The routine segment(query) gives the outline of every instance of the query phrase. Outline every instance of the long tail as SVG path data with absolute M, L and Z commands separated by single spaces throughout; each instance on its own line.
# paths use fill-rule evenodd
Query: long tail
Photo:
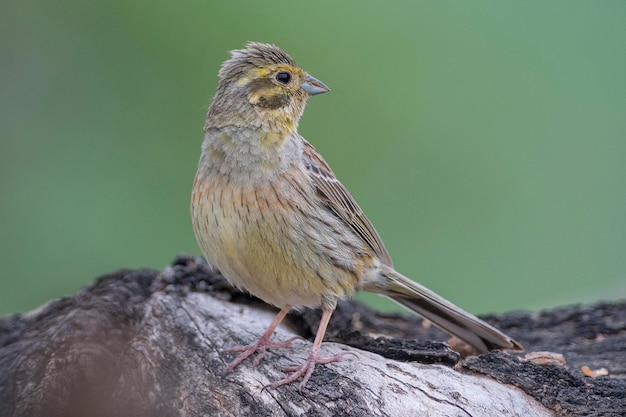
M 447 332 L 458 337 L 483 352 L 495 349 L 524 350 L 519 343 L 490 325 L 444 299 L 425 287 L 407 278 L 391 268 L 385 268 L 381 273 L 377 281 L 365 283 L 364 290 L 381 294 L 387 296 L 407 308 L 419 314 Z

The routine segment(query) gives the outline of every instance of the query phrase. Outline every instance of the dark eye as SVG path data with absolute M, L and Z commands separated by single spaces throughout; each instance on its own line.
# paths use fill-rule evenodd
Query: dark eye
M 280 72 L 276 74 L 276 80 L 284 84 L 288 84 L 289 83 L 291 79 L 291 75 L 287 72 Z

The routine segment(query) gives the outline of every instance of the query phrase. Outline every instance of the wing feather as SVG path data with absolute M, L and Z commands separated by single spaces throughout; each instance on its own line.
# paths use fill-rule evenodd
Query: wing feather
M 329 166 L 311 144 L 302 138 L 304 145 L 304 164 L 317 189 L 319 195 L 330 209 L 351 228 L 357 235 L 361 237 L 374 252 L 381 262 L 389 267 L 393 267 L 391 258 L 382 241 L 382 240 L 372 224 L 346 188 L 336 177 Z

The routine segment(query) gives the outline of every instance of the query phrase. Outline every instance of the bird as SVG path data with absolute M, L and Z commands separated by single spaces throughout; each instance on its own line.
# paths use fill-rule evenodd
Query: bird
M 298 124 L 309 98 L 330 91 L 325 84 L 305 71 L 285 52 L 273 44 L 248 42 L 243 49 L 233 50 L 219 70 L 219 81 L 207 114 L 200 157 L 191 195 L 191 217 L 196 238 L 206 260 L 217 268 L 231 284 L 281 309 L 257 342 L 227 350 L 240 353 L 228 366 L 229 372 L 254 353 L 256 365 L 268 348 L 289 347 L 295 338 L 284 341 L 272 341 L 271 336 L 292 308 L 321 307 L 322 315 L 310 353 L 302 365 L 284 368 L 289 375 L 269 385 L 272 389 L 302 379 L 298 387 L 305 386 L 317 365 L 340 361 L 344 354 L 325 357 L 320 352 L 327 326 L 338 301 L 351 296 L 357 291 L 373 292 L 390 298 L 482 352 L 494 349 L 523 350 L 522 346 L 512 338 L 395 270 L 390 256 L 374 226 L 316 149 L 298 133 Z

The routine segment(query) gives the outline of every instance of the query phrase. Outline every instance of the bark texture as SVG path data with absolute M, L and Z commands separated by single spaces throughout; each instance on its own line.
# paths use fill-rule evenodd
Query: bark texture
M 250 358 L 229 375 L 224 371 L 233 354 L 222 353 L 227 347 L 254 342 L 273 318 L 276 311 L 257 300 L 233 290 L 219 274 L 198 258 L 180 255 L 166 270 L 121 270 L 102 277 L 73 296 L 56 300 L 30 313 L 0 318 L 0 417 L 113 416 L 419 416 L 626 416 L 626 302 L 604 303 L 591 306 L 572 306 L 539 313 L 519 312 L 483 317 L 522 343 L 528 352 L 546 351 L 564 354 L 567 364 L 524 360 L 521 356 L 497 352 L 462 359 L 444 343 L 446 334 L 426 325 L 416 316 L 376 313 L 354 301 L 341 303 L 332 318 L 323 349 L 326 354 L 353 352 L 344 361 L 317 367 L 309 383 L 301 392 L 295 384 L 273 390 L 263 389 L 267 384 L 284 376 L 280 368 L 301 363 L 306 357 L 321 313 L 312 309 L 291 313 L 274 338 L 287 339 L 295 334 L 304 337 L 289 349 L 271 350 L 256 367 Z M 592 370 L 606 368 L 606 376 L 585 376 L 580 367 L 587 366 Z

